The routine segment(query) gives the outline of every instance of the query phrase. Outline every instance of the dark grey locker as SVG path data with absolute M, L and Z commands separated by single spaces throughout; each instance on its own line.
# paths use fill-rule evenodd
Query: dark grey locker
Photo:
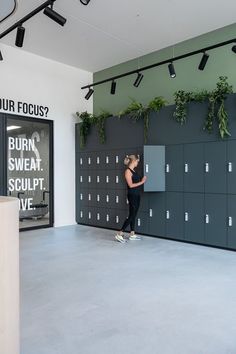
M 176 239 L 180 239 L 178 240 L 184 239 L 184 228 L 183 221 L 184 223 L 183 206 L 183 195 L 182 193 L 172 192 L 173 193 L 170 192 L 166 193 L 166 237 Z
M 96 226 L 97 224 L 97 216 L 96 218 L 97 213 L 97 209 L 96 207 L 92 207 L 87 209 L 87 224 L 92 226 Z
M 188 241 L 205 244 L 204 223 L 204 215 L 205 217 L 204 208 L 204 194 L 196 193 L 185 193 L 184 196 L 184 240 Z
M 227 247 L 234 249 L 236 249 L 236 195 L 228 195 L 228 201 L 227 220 Z
M 106 171 L 102 170 L 97 169 L 95 175 L 95 179 L 94 181 L 96 185 L 96 188 L 104 188 L 105 182 L 105 172 Z
M 123 224 L 125 220 L 128 216 L 128 212 L 125 212 L 127 211 L 116 209 L 118 210 L 111 211 L 111 228 L 114 228 L 116 230 L 120 230 L 123 225 Z M 128 225 L 126 232 L 128 232 L 130 231 L 130 227 Z
M 86 153 L 78 152 L 76 154 L 76 159 L 77 169 L 78 171 L 81 170 L 87 169 Z
M 211 245 L 223 247 L 227 247 L 227 237 L 226 233 L 227 229 L 226 208 L 226 195 L 221 194 L 205 194 L 205 240 L 206 244 Z
M 114 207 L 116 209 L 126 209 L 127 207 L 127 205 L 126 200 L 127 202 L 126 194 L 127 196 L 126 191 L 116 189 L 118 190 L 114 190 L 112 194 L 113 199 L 112 202 L 111 207 Z
M 149 196 L 149 232 L 151 235 L 163 237 L 165 236 L 166 232 L 165 228 L 166 228 L 166 198 L 166 194 L 162 192 L 158 192 L 160 193 L 154 193 L 148 194 Z
M 104 156 L 104 167 L 106 170 L 115 169 L 115 155 L 114 151 L 105 151 Z
M 227 193 L 232 194 L 236 194 L 236 140 L 232 140 L 227 142 Z
M 80 224 L 86 224 L 84 225 L 88 224 L 88 208 L 86 207 L 77 207 L 76 212 L 76 222 Z
M 183 191 L 183 145 L 168 145 L 170 146 L 166 146 L 166 169 L 165 167 L 166 175 L 166 191 Z
M 140 197 L 140 205 L 139 210 L 145 212 L 149 213 L 149 195 L 151 194 L 147 193 L 141 192 Z
M 184 192 L 197 192 L 204 193 L 204 144 L 197 143 L 195 144 L 188 144 L 184 145 Z
M 124 168 L 124 164 L 125 154 L 123 150 L 118 150 L 114 152 L 115 165 L 115 169 L 116 169 L 120 170 Z
M 87 189 L 87 203 L 88 207 L 95 207 L 97 206 L 96 197 L 96 191 L 92 189 Z
M 104 152 L 98 151 L 93 153 L 93 161 L 94 165 L 93 163 L 94 168 L 98 171 L 103 169 L 105 168 L 104 165 Z
M 87 188 L 88 186 L 88 174 L 87 170 L 80 170 L 77 175 L 77 181 L 81 189 L 82 188 Z
M 220 142 L 210 142 L 205 144 L 205 164 L 204 168 L 205 172 L 205 193 L 226 193 L 227 189 L 226 188 L 226 183 L 227 177 L 226 173 L 227 169 L 226 162 L 227 160 L 226 155 L 227 149 L 226 151 L 227 143 L 222 141 Z
M 147 192 L 152 192 L 165 191 L 165 146 L 144 146 L 144 173 L 147 177 L 147 181 L 144 185 L 144 191 Z
M 149 230 L 148 225 L 149 227 L 149 214 L 146 212 L 139 211 L 137 215 L 136 221 L 135 224 L 135 232 L 137 233 L 148 234 Z
M 80 189 L 82 190 L 78 191 L 77 198 L 78 205 L 81 207 L 87 206 L 89 205 L 88 200 L 88 190 L 86 189 Z

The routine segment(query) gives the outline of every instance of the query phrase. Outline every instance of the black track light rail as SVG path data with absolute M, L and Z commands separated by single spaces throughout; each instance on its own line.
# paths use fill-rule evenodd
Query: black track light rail
M 34 10 L 27 15 L 21 19 L 19 20 L 14 24 L 6 30 L 0 34 L 0 39 L 4 37 L 11 32 L 28 20 L 38 13 L 43 10 L 48 6 L 53 5 L 53 3 L 57 0 L 48 0 Z
M 229 40 L 212 45 L 198 50 L 192 51 L 188 53 L 164 60 L 147 66 L 141 67 L 141 68 L 126 72 L 122 74 L 105 79 L 85 86 L 81 87 L 81 89 L 85 89 L 93 87 L 98 85 L 125 77 L 140 72 L 156 67 L 176 61 L 195 55 L 200 53 L 204 53 L 207 51 L 227 45 L 232 43 L 236 43 L 236 38 L 234 38 Z

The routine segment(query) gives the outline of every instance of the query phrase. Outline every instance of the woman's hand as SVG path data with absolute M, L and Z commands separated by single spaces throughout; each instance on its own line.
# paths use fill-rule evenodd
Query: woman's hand
M 143 176 L 142 180 L 141 180 L 143 184 L 146 182 L 147 178 L 147 176 Z

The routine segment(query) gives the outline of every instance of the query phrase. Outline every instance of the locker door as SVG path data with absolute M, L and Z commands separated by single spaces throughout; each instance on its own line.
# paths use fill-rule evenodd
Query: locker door
M 88 189 L 87 192 L 87 203 L 88 207 L 95 207 L 97 206 L 96 195 L 96 191 L 91 189 Z
M 144 191 L 148 192 L 157 191 L 165 191 L 165 146 L 144 146 L 144 173 L 147 177 L 147 181 L 144 185 Z
M 200 144 L 186 144 L 184 147 L 184 192 L 197 192 L 204 193 L 204 144 L 198 143 Z
M 81 189 L 78 193 L 77 197 L 78 205 L 81 207 L 88 206 L 88 190 L 86 189 Z
M 77 151 L 76 156 L 76 161 L 78 169 L 79 170 L 83 170 L 87 168 L 86 153 L 81 153 L 83 152 L 78 153 Z
M 110 169 L 115 169 L 115 155 L 114 151 L 106 151 L 104 154 L 104 168 L 109 170 Z
M 113 198 L 112 208 L 113 207 L 117 209 L 127 209 L 126 197 L 127 199 L 127 194 L 125 190 L 113 190 L 112 196 Z
M 116 169 L 120 170 L 124 168 L 124 163 L 125 155 L 123 150 L 118 150 L 114 152 L 115 165 L 115 169 Z
M 185 193 L 184 196 L 184 239 L 188 241 L 205 244 L 204 223 L 204 194 L 196 193 Z
M 226 193 L 226 146 L 227 148 L 226 142 L 211 142 L 205 144 L 205 193 Z
M 183 195 L 182 193 L 172 192 L 173 193 L 169 192 L 166 194 L 166 236 L 170 238 L 182 240 L 180 239 L 184 239 L 184 235 L 183 220 L 184 220 L 183 213 Z
M 94 171 L 96 172 L 95 175 L 95 181 L 96 187 L 97 189 L 102 188 L 104 188 L 105 182 L 105 171 L 101 170 L 97 169 L 99 170 Z
M 96 170 L 101 170 L 105 168 L 104 153 L 105 152 L 98 151 L 94 153 L 94 165 Z
M 231 194 L 236 194 L 236 140 L 232 140 L 227 142 L 227 188 L 227 192 Z
M 97 189 L 97 195 L 99 192 L 100 196 L 100 206 L 104 208 L 107 206 L 106 203 L 106 196 L 107 192 L 106 189 L 102 188 L 104 189 Z
M 232 195 L 228 196 L 228 202 L 227 223 L 228 227 L 227 228 L 228 232 L 227 239 L 227 245 L 229 248 L 236 249 L 236 195 Z
M 149 232 L 151 235 L 164 237 L 166 233 L 165 226 L 166 222 L 165 218 L 166 206 L 166 197 L 165 193 L 159 192 L 161 193 L 154 193 L 150 194 L 149 199 Z
M 205 197 L 205 238 L 206 244 L 223 247 L 227 247 L 227 237 L 226 233 L 227 227 L 226 228 L 227 223 L 226 216 L 226 195 L 214 194 L 206 194 Z
M 149 195 L 151 194 L 147 193 L 141 192 L 140 199 L 140 205 L 139 210 L 144 212 L 149 213 Z
M 97 212 L 97 208 L 93 207 L 89 208 L 88 207 L 87 214 L 87 224 L 92 226 L 96 226 L 97 224 L 97 217 L 96 219 Z
M 183 191 L 183 146 L 181 145 L 168 145 L 170 146 L 166 146 L 166 191 Z
M 77 177 L 77 181 L 80 189 L 83 188 L 87 188 L 88 186 L 88 174 L 87 170 L 82 170 L 78 173 Z
M 135 227 L 135 232 L 144 234 L 148 234 L 149 216 L 147 212 L 145 212 L 139 211 L 137 215 Z
M 76 222 L 79 224 L 86 224 L 84 225 L 88 224 L 88 208 L 86 207 L 78 207 L 76 211 Z
M 117 209 L 118 210 L 114 210 L 114 212 L 112 214 L 112 219 L 111 224 L 113 229 L 120 230 L 125 220 L 128 216 L 128 213 L 126 211 Z M 130 227 L 128 227 L 126 231 L 127 232 L 131 231 L 130 230 Z

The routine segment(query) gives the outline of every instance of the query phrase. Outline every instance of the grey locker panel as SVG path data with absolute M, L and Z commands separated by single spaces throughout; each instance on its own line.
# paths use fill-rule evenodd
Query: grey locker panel
M 147 192 L 161 191 L 165 191 L 165 146 L 144 146 L 144 173 L 147 177 L 147 181 L 144 185 L 144 191 Z
M 227 247 L 226 227 L 227 223 L 226 212 L 226 195 L 221 194 L 206 194 L 205 197 L 205 237 L 206 244 L 218 246 L 223 247 Z
M 205 193 L 226 193 L 227 189 L 226 188 L 226 181 L 227 177 L 226 173 L 227 169 L 226 146 L 227 148 L 226 142 L 220 141 L 222 142 L 211 142 L 205 144 L 205 170 L 208 166 L 208 172 L 205 171 Z
M 139 210 L 145 212 L 147 212 L 148 214 L 149 210 L 149 194 L 142 192 L 141 191 L 140 198 L 140 205 Z
M 153 193 L 149 194 L 149 232 L 151 235 L 164 237 L 166 233 L 165 226 L 166 222 L 165 218 L 166 206 L 166 194 L 162 192 L 158 192 L 160 193 Z
M 205 217 L 204 208 L 204 194 L 196 193 L 185 193 L 184 196 L 184 239 L 188 241 L 205 244 L 204 223 L 204 215 Z
M 145 212 L 139 211 L 136 218 L 135 227 L 135 232 L 137 233 L 148 234 L 149 230 L 149 216 L 147 212 Z
M 236 140 L 232 140 L 227 142 L 227 192 L 230 194 L 236 194 Z
M 166 146 L 166 191 L 183 191 L 183 145 L 168 145 L 170 146 Z
M 182 193 L 172 192 L 173 193 L 170 192 L 166 193 L 166 235 L 168 238 L 179 239 L 179 240 L 184 239 L 184 228 L 183 224 L 184 220 L 183 209 L 183 195 Z
M 184 192 L 197 192 L 204 193 L 204 144 L 197 143 L 195 144 L 186 144 L 184 147 Z
M 165 193 L 159 192 L 161 193 L 153 193 L 149 195 L 149 234 L 155 236 L 159 236 L 164 237 L 166 233 L 165 227 L 166 223 L 165 217 L 166 207 L 166 197 Z
M 80 224 L 88 224 L 88 208 L 86 207 L 77 207 L 76 218 L 76 222 Z
M 227 245 L 229 248 L 236 249 L 236 195 L 231 195 L 229 196 L 228 197 L 228 202 L 227 221 L 227 234 L 228 232 L 227 239 Z

